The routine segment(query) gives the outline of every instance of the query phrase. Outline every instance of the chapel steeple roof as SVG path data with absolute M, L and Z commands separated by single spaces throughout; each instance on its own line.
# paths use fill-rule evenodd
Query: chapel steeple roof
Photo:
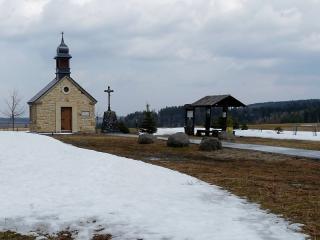
M 61 35 L 62 35 L 61 39 L 61 43 L 60 44 L 57 48 L 57 56 L 56 54 L 55 59 L 60 58 L 72 58 L 72 57 L 69 53 L 69 49 L 67 45 L 65 44 L 64 39 L 64 32 L 62 32 Z
M 69 76 L 70 78 L 70 60 L 72 57 L 69 53 L 69 49 L 67 45 L 65 44 L 64 39 L 63 32 L 60 34 L 62 35 L 60 44 L 57 48 L 57 53 L 55 57 L 56 63 L 56 78 L 59 79 L 63 78 L 65 76 Z

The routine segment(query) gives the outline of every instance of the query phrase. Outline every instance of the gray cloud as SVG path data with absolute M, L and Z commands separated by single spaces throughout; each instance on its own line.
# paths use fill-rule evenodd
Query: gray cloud
M 318 98 L 319 80 L 319 69 L 317 65 L 320 59 L 320 27 L 316 20 L 320 9 L 320 0 L 285 0 L 281 1 L 245 0 L 183 0 L 157 0 L 153 1 L 141 0 L 68 0 L 0 0 L 0 43 L 1 97 L 13 89 L 17 89 L 26 101 L 54 77 L 54 53 L 60 37 L 58 33 L 62 30 L 66 31 L 65 39 L 73 55 L 72 64 L 72 76 L 84 87 L 98 99 L 99 113 L 105 109 L 106 97 L 102 90 L 109 84 L 116 90 L 113 99 L 114 109 L 121 114 L 143 109 L 148 101 L 155 110 L 165 106 L 189 103 L 204 95 L 212 94 L 231 93 L 248 103 L 263 101 L 309 98 Z M 0 109 L 5 106 L 0 101 Z

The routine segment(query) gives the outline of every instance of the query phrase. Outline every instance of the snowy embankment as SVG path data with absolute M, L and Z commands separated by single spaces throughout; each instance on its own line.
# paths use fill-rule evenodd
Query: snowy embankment
M 27 133 L 7 132 L 0 132 L 0 230 L 10 229 L 24 233 L 37 230 L 50 233 L 69 228 L 79 231 L 77 239 L 89 239 L 94 230 L 101 229 L 105 232 L 113 234 L 113 239 L 195 239 L 204 240 L 221 239 L 247 239 L 251 240 L 266 239 L 304 239 L 304 235 L 294 232 L 295 225 L 290 225 L 282 219 L 261 210 L 255 205 L 247 202 L 225 191 L 186 175 L 160 167 L 108 154 L 77 148 L 60 142 L 49 137 Z
M 314 132 L 302 131 L 298 131 L 295 136 L 293 132 L 294 131 L 284 131 L 279 134 L 276 131 L 272 130 L 254 130 L 248 129 L 250 130 L 236 130 L 236 136 L 253 137 L 268 138 L 275 139 L 304 140 L 316 141 L 320 141 L 320 133 L 319 131 L 315 137 Z
M 236 136 L 251 137 L 269 138 L 274 139 L 284 139 L 301 140 L 320 141 L 320 132 L 318 132 L 315 137 L 314 132 L 302 131 L 298 131 L 295 136 L 293 132 L 294 131 L 284 131 L 279 134 L 277 134 L 277 132 L 273 130 L 260 130 L 251 129 L 247 130 L 235 130 L 235 132 Z M 158 128 L 156 135 L 168 135 L 173 134 L 177 132 L 184 132 L 184 128 Z

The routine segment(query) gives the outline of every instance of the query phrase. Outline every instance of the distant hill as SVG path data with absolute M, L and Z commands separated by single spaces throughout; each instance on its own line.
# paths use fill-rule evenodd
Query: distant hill
M 298 100 L 286 101 L 270 102 L 256 103 L 248 105 L 248 107 L 253 108 L 259 108 L 263 107 L 272 108 L 285 108 L 289 106 L 291 107 L 295 106 L 300 107 L 314 105 L 319 105 L 320 103 L 320 99 L 311 99 L 307 100 Z
M 29 118 L 17 118 L 16 117 L 15 122 L 20 123 L 29 123 Z M 6 123 L 11 122 L 11 119 L 7 118 L 0 118 L 0 123 Z
M 320 99 L 310 99 L 308 100 L 282 101 L 278 102 L 271 102 L 259 103 L 248 105 L 248 107 L 244 109 L 240 109 L 235 111 L 235 115 L 239 121 L 246 121 L 249 123 L 301 123 L 303 122 L 308 123 L 315 122 L 319 122 L 320 118 Z
M 15 126 L 18 127 L 24 127 L 29 124 L 29 118 L 18 118 L 16 119 L 15 120 Z M 11 119 L 7 118 L 0 118 L 0 128 L 6 128 L 11 126 Z
M 310 99 L 308 100 L 282 101 L 276 102 L 269 102 L 250 104 L 246 108 L 232 109 L 231 112 L 234 121 L 240 124 L 245 123 L 303 123 L 319 122 L 320 118 L 320 99 Z M 185 111 L 183 106 L 174 106 L 172 107 L 166 107 L 159 110 L 155 115 L 157 119 L 159 127 L 178 127 L 184 126 L 184 117 Z M 127 115 L 123 119 L 129 127 L 135 127 L 141 120 L 142 116 L 142 112 L 136 112 Z M 204 110 L 199 108 L 196 112 L 196 124 L 204 124 Z M 213 122 L 218 122 L 221 115 L 221 109 L 213 109 Z

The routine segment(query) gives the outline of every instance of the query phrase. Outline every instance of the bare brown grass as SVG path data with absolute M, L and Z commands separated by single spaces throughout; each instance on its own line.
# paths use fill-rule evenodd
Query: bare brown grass
M 34 240 L 37 238 L 33 236 L 24 235 L 11 231 L 6 231 L 4 232 L 0 232 L 0 240 Z M 75 239 L 71 231 L 62 231 L 58 233 L 57 232 L 56 236 L 48 235 L 44 236 L 49 240 L 73 240 Z M 92 240 L 111 240 L 112 238 L 113 237 L 109 234 L 95 234 L 92 238 Z
M 220 186 L 239 196 L 246 198 L 250 201 L 261 204 L 262 208 L 271 210 L 274 214 L 279 214 L 291 221 L 304 224 L 303 231 L 308 234 L 314 239 L 320 239 L 320 162 L 311 160 L 281 155 L 244 150 L 226 149 L 216 152 L 200 152 L 195 144 L 187 148 L 168 148 L 164 141 L 158 141 L 154 144 L 150 145 L 141 145 L 137 144 L 137 140 L 133 138 L 113 137 L 101 135 L 68 135 L 66 136 L 56 136 L 56 138 L 67 143 L 80 147 L 110 153 L 143 161 L 182 172 L 212 184 Z
M 7 231 L 3 232 L 0 232 L 0 240 L 35 240 L 35 237 L 31 236 L 22 235 L 11 231 Z
M 273 130 L 277 127 L 281 127 L 283 130 L 292 131 L 297 127 L 298 127 L 298 131 L 314 131 L 314 126 L 318 126 L 318 131 L 320 130 L 319 128 L 320 126 L 318 122 L 318 124 L 316 123 L 276 123 L 272 124 L 250 124 L 248 125 L 249 129 L 258 129 L 269 130 Z

